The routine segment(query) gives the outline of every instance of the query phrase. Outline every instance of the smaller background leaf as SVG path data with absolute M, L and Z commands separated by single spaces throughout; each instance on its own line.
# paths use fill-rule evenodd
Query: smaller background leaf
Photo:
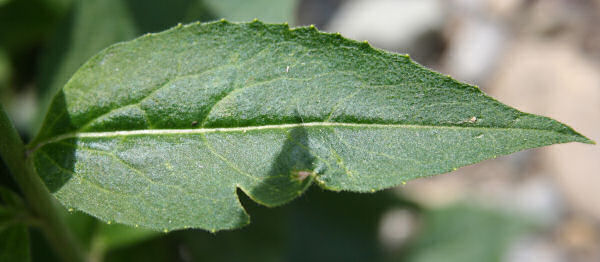
M 88 215 L 81 212 L 69 212 L 66 218 L 69 226 L 76 236 L 81 245 L 88 251 L 90 260 L 97 261 L 101 261 L 105 254 L 115 249 L 121 249 L 155 237 L 160 235 L 159 232 L 117 224 L 106 224 Z
M 54 27 L 66 10 L 52 6 L 47 0 L 36 0 L 22 1 L 12 0 L 0 5 L 0 45 L 4 47 L 12 56 L 18 57 L 43 42 L 50 32 L 52 32 Z M 23 63 L 28 61 L 19 61 Z
M 287 205 L 277 208 L 266 208 L 258 205 L 242 194 L 240 198 L 243 204 L 253 216 L 251 224 L 245 228 L 213 234 L 198 230 L 176 231 L 160 237 L 122 249 L 114 249 L 107 254 L 107 261 L 129 261 L 137 259 L 152 261 L 279 261 L 447 261 L 499 261 L 507 251 L 509 241 L 531 230 L 532 226 L 519 218 L 474 206 L 459 205 L 433 210 L 424 210 L 413 203 L 405 201 L 390 190 L 375 193 L 367 197 L 353 193 L 338 193 L 312 188 L 302 197 Z M 413 235 L 401 246 L 383 248 L 380 241 L 380 228 L 383 215 L 388 211 L 399 208 L 412 213 L 422 220 L 414 225 Z
M 12 262 L 31 261 L 30 253 L 29 234 L 26 224 L 27 212 L 23 199 L 18 194 L 1 184 L 0 185 L 0 262 Z M 4 168 L 0 167 L 0 173 L 2 172 Z M 2 165 L 3 161 L 0 161 L 0 165 Z
M 383 213 L 390 208 L 402 208 L 417 210 L 417 206 L 396 197 L 389 190 L 376 193 L 367 197 L 353 193 L 338 193 L 312 188 L 306 195 L 287 205 L 276 208 L 267 208 L 257 204 L 238 191 L 242 203 L 252 215 L 252 224 L 241 229 L 211 234 L 201 230 L 176 231 L 162 237 L 129 248 L 111 251 L 106 258 L 110 261 L 129 261 L 136 259 L 159 261 L 181 260 L 186 261 L 354 261 L 382 261 L 384 254 L 378 244 L 378 225 Z
M 23 225 L 15 225 L 2 230 L 0 228 L 0 262 L 12 262 L 31 261 L 30 253 L 29 242 L 29 237 L 27 227 Z
M 24 222 L 27 217 L 27 211 L 23 200 L 18 194 L 0 184 L 0 231 L 20 224 Z
M 520 219 L 497 212 L 471 206 L 462 205 L 424 212 L 423 224 L 420 232 L 413 242 L 404 249 L 404 261 L 415 262 L 470 262 L 501 261 L 511 241 L 520 235 L 532 229 L 532 225 Z
M 4 205 L 9 207 L 23 209 L 25 208 L 23 199 L 16 193 L 9 189 L 3 186 L 0 186 L 0 197 L 1 201 Z

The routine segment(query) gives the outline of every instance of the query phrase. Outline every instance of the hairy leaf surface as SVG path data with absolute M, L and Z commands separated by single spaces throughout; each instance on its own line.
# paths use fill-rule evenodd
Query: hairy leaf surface
M 229 229 L 246 225 L 249 220 L 236 195 L 236 187 L 244 191 L 251 199 L 268 206 L 281 205 L 299 196 L 314 182 L 326 189 L 368 192 L 394 186 L 415 178 L 443 173 L 483 160 L 529 148 L 574 141 L 592 143 L 569 127 L 551 119 L 522 112 L 504 105 L 482 93 L 478 88 L 461 83 L 412 62 L 409 57 L 374 49 L 367 44 L 345 39 L 338 34 L 320 33 L 313 27 L 289 29 L 287 25 L 266 25 L 258 21 L 238 24 L 222 21 L 210 23 L 180 26 L 158 34 L 151 34 L 107 48 L 83 65 L 55 98 L 40 132 L 30 146 L 32 158 L 40 175 L 57 198 L 67 207 L 79 209 L 105 220 L 165 230 L 193 227 L 211 230 Z

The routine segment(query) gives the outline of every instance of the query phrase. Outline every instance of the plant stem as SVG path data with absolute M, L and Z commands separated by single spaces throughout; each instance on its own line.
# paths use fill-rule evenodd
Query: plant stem
M 46 237 L 50 243 L 63 260 L 70 262 L 76 262 L 84 260 L 83 252 L 64 221 L 64 217 L 61 214 L 61 208 L 50 193 L 34 170 L 31 160 L 26 157 L 25 147 L 21 139 L 1 105 L 0 106 L 0 155 L 13 175 L 14 179 L 21 189 L 31 213 L 41 221 L 41 227 Z

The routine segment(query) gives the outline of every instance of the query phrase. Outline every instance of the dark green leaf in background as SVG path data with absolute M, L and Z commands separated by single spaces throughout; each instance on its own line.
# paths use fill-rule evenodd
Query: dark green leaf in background
M 4 93 L 7 91 L 12 71 L 11 65 L 10 62 L 8 55 L 4 49 L 0 47 L 0 97 L 4 97 Z
M 0 262 L 11 262 L 30 261 L 29 235 L 24 219 L 26 216 L 26 211 L 24 203 L 21 197 L 6 187 L 0 186 Z
M 47 37 L 66 10 L 55 5 L 51 1 L 45 0 L 12 0 L 0 5 L 0 48 L 4 48 L 8 53 L 17 55 L 28 51 L 41 43 L 45 37 Z
M 395 208 L 400 208 L 418 213 L 418 207 L 397 197 L 391 191 L 383 191 L 367 196 L 345 192 L 340 193 L 324 191 L 314 187 L 305 196 L 285 206 L 276 208 L 265 208 L 254 203 L 246 197 L 241 197 L 242 203 L 253 216 L 253 224 L 240 230 L 219 232 L 212 234 L 198 230 L 188 230 L 170 233 L 159 238 L 122 250 L 115 249 L 107 255 L 107 261 L 130 261 L 134 259 L 162 261 L 258 261 L 263 262 L 274 261 L 386 261 L 386 257 L 398 257 L 394 254 L 388 254 L 381 247 L 378 237 L 378 225 L 384 213 Z
M 23 220 L 27 215 L 24 202 L 21 197 L 11 190 L 3 186 L 0 186 L 0 231 L 20 224 L 24 222 Z
M 424 210 L 412 203 L 400 198 L 390 190 L 377 192 L 368 196 L 347 192 L 335 193 L 314 188 L 301 198 L 283 207 L 267 208 L 257 205 L 245 197 L 241 197 L 242 203 L 253 216 L 253 223 L 243 229 L 212 234 L 196 230 L 174 232 L 124 249 L 115 249 L 107 254 L 107 261 L 129 261 L 133 260 L 156 261 L 246 261 L 250 262 L 301 261 L 370 261 L 374 262 L 393 261 L 463 262 L 474 261 L 501 261 L 508 248 L 508 242 L 534 229 L 516 217 L 512 217 L 499 211 L 495 212 L 472 205 L 459 205 L 438 209 Z M 420 222 L 400 226 L 411 226 L 413 233 L 397 246 L 383 246 L 381 240 L 381 221 L 388 212 L 402 210 L 414 215 Z
M 149 35 L 105 49 L 82 66 L 54 99 L 41 131 L 30 146 L 37 170 L 55 196 L 69 208 L 76 208 L 104 220 L 168 231 L 189 227 L 215 230 L 236 228 L 247 224 L 249 219 L 236 196 L 237 187 L 256 202 L 269 206 L 281 205 L 299 196 L 314 182 L 325 189 L 372 192 L 397 185 L 411 179 L 447 172 L 472 163 L 529 148 L 574 141 L 588 143 L 592 142 L 565 125 L 551 119 L 521 112 L 504 105 L 482 93 L 478 88 L 464 84 L 415 64 L 406 56 L 375 50 L 367 44 L 344 39 L 340 35 L 319 33 L 314 27 L 290 29 L 285 25 L 266 25 L 260 22 L 234 24 L 223 21 L 177 27 L 162 33 Z
M 0 262 L 23 262 L 30 261 L 29 237 L 27 227 L 24 225 L 16 225 L 0 229 Z
M 163 233 L 147 229 L 138 228 L 117 224 L 108 224 L 83 213 L 70 210 L 70 212 L 65 217 L 70 228 L 75 235 L 77 240 L 88 255 L 89 261 L 102 261 L 106 253 L 116 249 L 125 249 L 134 244 L 145 240 L 153 238 Z M 37 261 L 48 261 L 47 257 L 41 256 L 41 260 L 33 258 Z M 36 249 L 45 248 L 38 245 L 42 244 L 38 241 Z M 32 241 L 35 241 L 35 235 L 32 235 Z M 155 260 L 147 260 L 150 261 L 157 261 Z

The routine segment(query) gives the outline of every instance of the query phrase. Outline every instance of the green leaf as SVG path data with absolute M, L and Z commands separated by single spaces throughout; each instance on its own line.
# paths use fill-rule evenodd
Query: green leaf
M 30 256 L 29 239 L 28 231 L 26 226 L 22 225 L 14 225 L 16 226 L 9 227 L 0 231 L 0 261 L 23 262 L 31 260 Z
M 420 234 L 404 248 L 402 261 L 415 262 L 471 262 L 502 261 L 511 243 L 519 236 L 534 229 L 534 225 L 517 217 L 473 206 L 463 205 L 459 206 L 453 206 L 425 212 Z
M 268 25 L 258 22 L 236 24 L 220 22 L 182 26 L 109 47 L 84 64 L 54 99 L 41 131 L 29 147 L 38 172 L 54 195 L 67 207 L 81 210 L 108 221 L 165 230 L 193 227 L 214 230 L 236 228 L 248 224 L 249 218 L 237 199 L 236 188 L 240 189 L 255 201 L 267 206 L 281 205 L 299 196 L 314 182 L 325 189 L 370 192 L 400 184 L 411 179 L 443 173 L 483 160 L 529 148 L 574 141 L 593 143 L 567 126 L 548 118 L 524 113 L 506 106 L 482 93 L 478 88 L 461 83 L 412 62 L 409 57 L 373 49 L 367 44 L 345 39 L 338 34 L 319 33 L 314 27 L 290 29 L 285 25 Z

